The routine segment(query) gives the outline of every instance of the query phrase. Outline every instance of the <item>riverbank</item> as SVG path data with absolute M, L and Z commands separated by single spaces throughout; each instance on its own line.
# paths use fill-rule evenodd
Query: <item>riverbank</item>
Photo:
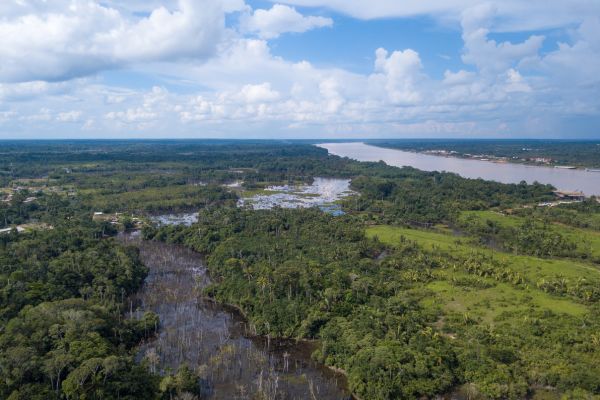
M 502 157 L 485 154 L 476 155 L 460 153 L 460 152 L 444 150 L 421 150 L 407 149 L 371 143 L 367 143 L 374 146 L 387 149 L 398 150 L 419 154 L 430 155 L 439 157 L 454 158 L 490 162 L 500 164 L 514 164 L 550 168 L 587 171 L 592 172 L 600 172 L 600 168 L 580 165 L 563 165 L 553 164 L 549 161 L 533 161 L 525 159 L 512 157 Z M 544 159 L 542 156 L 540 160 Z
M 596 140 L 556 140 L 548 139 L 540 140 L 526 139 L 520 140 L 506 139 L 389 139 L 380 139 L 376 140 L 365 140 L 368 144 L 381 147 L 441 156 L 447 156 L 491 161 L 517 163 L 525 165 L 586 169 L 600 169 L 600 142 Z

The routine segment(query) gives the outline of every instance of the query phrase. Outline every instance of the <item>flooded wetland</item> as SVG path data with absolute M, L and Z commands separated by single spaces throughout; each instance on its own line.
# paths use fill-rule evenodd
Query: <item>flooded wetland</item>
M 339 200 L 352 194 L 349 179 L 321 178 L 315 178 L 311 185 L 293 185 L 271 186 L 267 187 L 263 193 L 240 199 L 238 203 L 239 207 L 248 207 L 256 210 L 265 209 L 271 209 L 275 207 L 288 208 L 301 208 L 318 207 L 323 211 L 335 215 L 339 215 L 343 214 L 342 209 L 335 203 Z
M 345 378 L 311 360 L 310 356 L 315 346 L 310 343 L 266 338 L 254 336 L 251 327 L 237 310 L 202 297 L 202 290 L 211 283 L 202 256 L 188 249 L 176 245 L 141 240 L 134 232 L 122 239 L 139 248 L 142 260 L 149 269 L 149 274 L 142 290 L 131 299 L 133 316 L 139 317 L 146 311 L 152 311 L 160 316 L 160 324 L 156 337 L 140 346 L 138 357 L 140 361 L 144 358 L 152 370 L 162 374 L 175 371 L 185 364 L 198 375 L 204 398 L 215 399 L 349 399 Z

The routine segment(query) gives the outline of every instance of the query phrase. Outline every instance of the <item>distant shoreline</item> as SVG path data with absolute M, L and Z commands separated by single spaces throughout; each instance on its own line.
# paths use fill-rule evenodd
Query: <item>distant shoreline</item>
M 386 149 L 404 151 L 413 153 L 445 158 L 450 158 L 488 162 L 500 164 L 512 164 L 560 169 L 576 170 L 600 173 L 600 166 L 567 165 L 557 165 L 539 162 L 534 162 L 522 159 L 513 159 L 506 157 L 499 157 L 491 155 L 484 155 L 472 156 L 457 152 L 447 151 L 447 153 L 437 152 L 430 150 L 419 150 L 395 147 L 366 141 L 365 144 Z

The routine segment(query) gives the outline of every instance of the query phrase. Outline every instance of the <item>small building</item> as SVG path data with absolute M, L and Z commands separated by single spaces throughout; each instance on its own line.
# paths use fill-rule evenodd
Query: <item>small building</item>
M 102 212 L 94 212 L 92 218 L 95 221 L 101 221 L 106 220 L 106 217 L 104 213 Z
M 539 163 L 548 164 L 552 162 L 552 160 L 551 158 L 543 157 L 533 157 L 535 158 L 531 158 L 528 160 L 534 162 Z
M 15 230 L 16 228 L 17 233 L 21 233 L 25 232 L 26 229 L 24 227 L 20 226 L 15 226 L 17 227 L 12 227 L 8 228 L 0 229 L 0 234 L 8 234 L 12 232 L 14 228 Z
M 585 200 L 585 196 L 583 192 L 577 191 L 564 191 L 558 190 L 553 192 L 558 198 L 562 200 L 579 201 L 583 201 Z

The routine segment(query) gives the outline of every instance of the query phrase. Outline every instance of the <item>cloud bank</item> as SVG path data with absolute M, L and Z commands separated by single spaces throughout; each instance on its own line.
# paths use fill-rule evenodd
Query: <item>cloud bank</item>
M 287 0 L 264 9 L 255 9 L 241 0 L 118 1 L 66 0 L 23 0 L 0 3 L 0 110 L 0 135 L 6 137 L 83 136 L 194 137 L 281 137 L 502 136 L 571 135 L 570 122 L 586 120 L 586 134 L 593 135 L 600 118 L 600 21 L 597 2 L 576 0 L 568 6 L 556 0 L 524 2 L 513 0 L 482 2 L 472 0 L 422 1 Z M 368 57 L 372 60 L 370 73 L 357 73 L 336 65 L 320 65 L 310 60 L 291 61 L 273 54 L 280 38 L 313 30 L 320 32 L 336 29 L 337 12 L 361 19 L 406 18 L 425 14 L 456 30 L 463 43 L 459 68 L 447 68 L 441 77 L 428 74 L 423 49 L 374 47 Z M 495 39 L 497 32 L 531 30 L 514 41 Z M 564 39 L 558 41 L 539 29 L 559 26 L 565 31 Z M 138 80 L 148 80 L 154 83 L 139 85 Z
M 21 82 L 38 80 L 51 81 L 68 80 L 107 69 L 124 67 L 135 63 L 183 59 L 184 58 L 207 59 L 214 55 L 225 30 L 223 4 L 208 0 L 179 0 L 177 9 L 173 11 L 161 6 L 153 10 L 147 17 L 133 20 L 115 9 L 104 6 L 97 2 L 85 0 L 60 0 L 49 2 L 39 1 L 16 2 L 15 6 L 3 5 L 3 15 L 13 15 L 0 21 L 0 35 L 2 42 L 0 49 L 0 82 Z

